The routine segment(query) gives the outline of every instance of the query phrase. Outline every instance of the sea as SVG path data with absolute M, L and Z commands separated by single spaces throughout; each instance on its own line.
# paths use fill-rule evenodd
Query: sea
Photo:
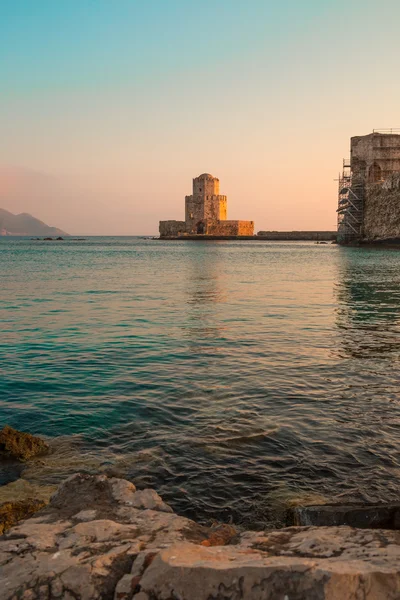
M 306 242 L 230 241 L 164 241 L 134 237 L 89 237 L 84 240 L 42 241 L 0 236 L 0 422 L 49 439 L 53 454 L 29 465 L 1 465 L 0 484 L 5 485 L 20 477 L 38 485 L 58 482 L 75 471 L 104 473 L 129 479 L 140 488 L 153 487 L 178 513 L 202 522 L 223 521 L 257 529 L 278 521 L 287 507 L 297 503 L 358 501 L 374 502 L 399 500 L 400 488 L 400 250 L 342 246 Z

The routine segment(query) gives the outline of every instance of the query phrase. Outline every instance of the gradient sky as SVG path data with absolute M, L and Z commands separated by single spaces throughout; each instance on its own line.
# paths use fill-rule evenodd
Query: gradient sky
M 13 212 L 28 212 L 73 234 L 156 234 L 159 219 L 183 219 L 185 194 L 191 193 L 192 177 L 207 171 L 220 178 L 222 194 L 228 195 L 228 218 L 254 219 L 256 229 L 334 229 L 336 225 L 336 178 L 343 158 L 349 152 L 349 136 L 367 134 L 374 128 L 400 127 L 398 74 L 400 2 L 393 0 L 228 0 L 0 0 L 0 206 Z

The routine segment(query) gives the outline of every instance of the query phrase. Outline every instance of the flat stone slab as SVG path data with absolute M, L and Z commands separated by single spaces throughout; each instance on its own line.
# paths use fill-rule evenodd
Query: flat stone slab
M 255 544 L 256 536 L 248 538 L 249 545 L 227 546 L 220 548 L 205 548 L 186 543 L 173 546 L 159 552 L 140 581 L 141 590 L 152 600 L 169 600 L 174 597 L 183 600 L 208 600 L 212 599 L 253 600 L 394 600 L 400 598 L 400 547 L 392 535 L 382 540 L 374 533 L 359 532 L 350 528 L 314 529 L 292 529 L 261 538 Z

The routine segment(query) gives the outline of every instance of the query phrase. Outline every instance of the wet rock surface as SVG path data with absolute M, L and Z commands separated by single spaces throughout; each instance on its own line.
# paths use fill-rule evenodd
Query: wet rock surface
M 11 427 L 6 425 L 0 432 L 0 457 L 7 459 L 14 459 L 20 461 L 25 461 L 37 456 L 45 454 L 49 451 L 49 445 L 43 440 L 36 436 L 16 430 Z
M 400 599 L 400 532 L 344 527 L 294 527 L 268 532 L 238 532 L 231 526 L 204 527 L 174 513 L 153 489 L 137 491 L 133 484 L 121 479 L 79 474 L 70 477 L 60 486 L 47 507 L 10 530 L 0 538 L 0 598 L 6 600 L 32 599 L 135 600 L 357 600 Z
M 346 525 L 357 528 L 393 529 L 400 530 L 400 503 L 393 503 L 389 504 L 367 504 L 329 505 L 297 507 L 293 510 L 293 520 L 295 525 L 304 526 L 337 526 Z
M 47 504 L 49 503 L 51 497 L 56 491 L 58 486 L 54 485 L 41 485 L 33 484 L 23 478 L 18 479 L 0 487 L 0 504 L 7 502 L 25 501 L 34 499 L 39 500 Z

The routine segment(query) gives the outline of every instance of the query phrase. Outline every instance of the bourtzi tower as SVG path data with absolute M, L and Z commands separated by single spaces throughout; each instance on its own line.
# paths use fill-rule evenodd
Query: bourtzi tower
M 227 220 L 227 197 L 219 194 L 219 179 L 205 173 L 193 179 L 193 194 L 185 197 L 185 221 L 160 221 L 159 230 L 161 237 L 176 237 L 188 235 L 243 236 L 252 236 L 254 232 L 254 221 Z

